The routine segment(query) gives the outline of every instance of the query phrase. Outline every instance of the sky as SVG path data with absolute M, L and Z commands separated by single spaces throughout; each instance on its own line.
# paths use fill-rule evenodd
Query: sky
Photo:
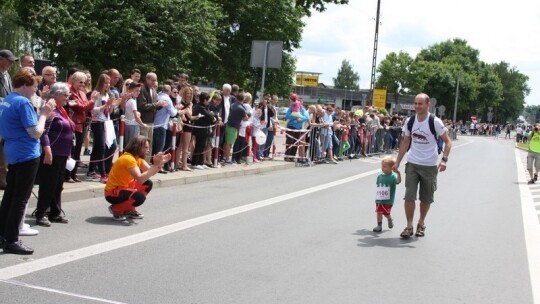
M 540 0 L 495 1 L 491 0 L 455 0 L 451 1 L 425 0 L 381 0 L 379 32 L 378 36 L 377 65 L 390 53 L 404 51 L 414 58 L 420 50 L 428 48 L 433 45 L 456 38 L 464 39 L 470 47 L 479 51 L 479 60 L 490 64 L 504 61 L 521 73 L 529 77 L 528 85 L 532 92 L 525 98 L 526 105 L 540 105 Z M 303 34 L 300 48 L 293 53 L 297 60 L 297 70 L 321 73 L 319 81 L 331 86 L 343 60 L 348 59 L 360 77 L 360 89 L 370 89 L 377 6 L 377 0 L 350 0 L 348 5 L 329 5 L 323 13 L 313 12 L 311 17 L 302 19 L 306 24 Z

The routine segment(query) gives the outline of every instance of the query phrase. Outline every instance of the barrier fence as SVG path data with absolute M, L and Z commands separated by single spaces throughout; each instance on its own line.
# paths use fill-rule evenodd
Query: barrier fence
M 269 150 L 270 160 L 280 156 L 287 160 L 293 160 L 310 165 L 314 163 L 322 162 L 327 159 L 327 151 L 322 150 L 323 136 L 331 136 L 333 153 L 334 157 L 338 160 L 342 160 L 346 158 L 356 158 L 394 152 L 399 149 L 402 138 L 402 128 L 380 128 L 373 132 L 363 128 L 358 129 L 354 127 L 335 131 L 333 135 L 322 135 L 322 127 L 311 127 L 307 129 L 298 130 L 275 126 L 267 132 L 273 132 L 273 139 L 269 146 L 259 150 L 251 127 L 246 129 L 246 146 L 239 151 L 245 157 L 248 164 L 262 151 Z M 208 153 L 212 149 L 213 163 L 217 168 L 221 149 L 220 142 L 222 125 L 217 124 L 205 127 L 188 125 L 193 128 L 211 128 L 210 146 L 200 154 Z M 170 166 L 174 170 L 177 163 L 176 155 L 177 143 L 177 135 L 183 133 L 175 120 L 171 125 L 171 146 L 166 152 L 170 151 L 172 155 Z M 105 155 L 104 159 L 88 161 L 89 163 L 103 161 L 112 157 L 117 153 L 121 155 L 124 151 L 124 141 L 125 119 L 123 115 L 119 120 L 119 137 L 117 150 L 110 155 Z M 276 137 L 278 128 L 281 134 L 285 134 L 285 142 L 282 150 L 277 148 Z M 451 140 L 457 140 L 457 129 L 452 128 L 447 131 Z M 193 156 L 193 151 L 189 151 L 189 155 Z M 148 126 L 153 129 L 158 126 Z

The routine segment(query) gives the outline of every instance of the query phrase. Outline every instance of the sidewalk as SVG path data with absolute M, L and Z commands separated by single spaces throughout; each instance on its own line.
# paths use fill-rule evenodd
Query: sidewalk
M 231 165 L 220 168 L 216 168 L 201 170 L 194 170 L 190 172 L 181 171 L 165 174 L 156 174 L 151 179 L 154 184 L 154 189 L 164 187 L 168 187 L 221 179 L 238 176 L 250 175 L 295 167 L 295 163 L 285 162 L 281 160 L 270 160 L 259 163 L 235 165 Z M 98 181 L 85 179 L 86 169 L 79 169 L 82 182 L 78 183 L 64 183 L 64 189 L 62 193 L 62 201 L 63 203 L 91 198 L 104 197 L 104 184 Z M 36 195 L 38 195 L 39 186 L 35 184 L 29 203 L 36 203 Z M 4 190 L 0 190 L 0 198 L 3 197 Z
M 225 166 L 225 167 L 200 170 L 195 169 L 190 172 L 182 171 L 178 171 L 166 174 L 156 174 L 151 179 L 154 185 L 154 189 L 164 187 L 168 187 L 222 179 L 230 177 L 250 175 L 295 167 L 295 163 L 283 161 L 282 153 L 278 153 L 274 160 L 270 160 L 258 163 Z M 104 197 L 104 184 L 98 181 L 86 178 L 87 168 L 79 168 L 77 176 L 83 181 L 79 183 L 64 183 L 64 189 L 62 193 L 62 203 L 92 198 Z M 276 133 L 276 145 L 279 150 L 284 150 L 285 135 Z M 36 205 L 39 186 L 35 184 L 29 203 Z M 90 156 L 81 155 L 81 160 L 84 164 L 88 164 Z M 0 190 L 0 200 L 3 196 L 5 190 Z

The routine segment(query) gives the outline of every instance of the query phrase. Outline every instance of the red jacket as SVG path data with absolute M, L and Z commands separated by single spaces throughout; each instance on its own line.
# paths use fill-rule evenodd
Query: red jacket
M 84 132 L 83 131 L 84 124 L 86 120 L 87 114 L 90 111 L 94 108 L 94 102 L 88 100 L 85 93 L 81 90 L 77 91 L 72 86 L 70 90 L 71 95 L 70 96 L 70 100 L 76 101 L 76 105 L 71 106 L 70 108 L 72 111 L 72 120 L 75 124 L 75 131 L 80 133 Z

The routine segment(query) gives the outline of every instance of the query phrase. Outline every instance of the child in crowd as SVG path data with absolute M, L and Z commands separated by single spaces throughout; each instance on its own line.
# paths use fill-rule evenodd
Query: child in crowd
M 392 168 L 396 160 L 389 156 L 382 159 L 381 166 L 382 173 L 378 175 L 376 183 L 377 184 L 376 201 L 377 225 L 373 230 L 375 232 L 382 232 L 382 219 L 383 215 L 387 218 L 389 229 L 393 228 L 393 220 L 390 214 L 394 201 L 396 189 L 396 185 L 401 182 L 401 175 L 399 171 L 395 172 L 392 172 Z

